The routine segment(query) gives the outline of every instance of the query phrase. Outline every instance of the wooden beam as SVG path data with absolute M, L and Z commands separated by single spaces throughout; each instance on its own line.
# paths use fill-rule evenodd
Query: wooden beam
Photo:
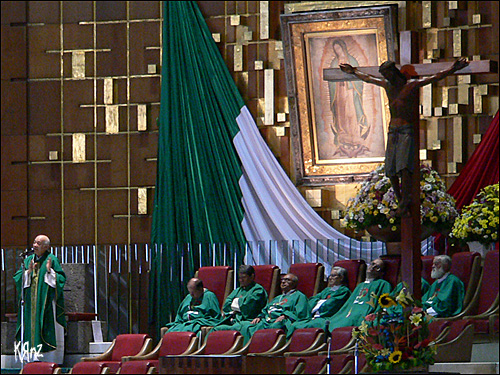
M 454 73 L 456 75 L 463 75 L 485 73 L 498 73 L 498 62 L 491 60 L 484 60 L 482 61 L 470 61 L 468 66 Z M 414 68 L 416 76 L 423 76 L 432 75 L 450 68 L 454 62 L 436 62 L 438 63 L 422 64 L 409 64 Z M 323 69 L 323 79 L 327 81 L 348 81 L 359 80 L 353 75 L 342 72 L 340 68 Z M 371 67 L 358 67 L 359 70 L 365 73 L 378 77 L 382 77 L 378 70 L 379 66 Z M 401 69 L 400 65 L 396 66 Z

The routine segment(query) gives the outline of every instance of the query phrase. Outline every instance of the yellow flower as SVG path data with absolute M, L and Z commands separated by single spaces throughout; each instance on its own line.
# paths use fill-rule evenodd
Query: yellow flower
M 390 353 L 390 349 L 386 348 L 383 349 L 379 351 L 381 352 L 379 352 L 381 356 L 385 357 L 389 355 Z
M 396 363 L 400 362 L 400 361 L 402 357 L 402 352 L 397 350 L 396 349 L 389 357 L 389 361 L 392 363 Z
M 420 325 L 419 324 L 422 320 L 422 315 L 420 314 L 414 314 L 410 316 L 409 319 L 413 325 L 414 324 L 416 326 Z
M 413 299 L 409 293 L 405 293 L 405 288 L 403 288 L 400 292 L 396 298 L 396 301 L 402 306 L 408 306 L 412 301 L 413 303 Z
M 390 297 L 389 293 L 385 293 L 381 295 L 378 302 L 379 302 L 379 305 L 383 308 L 388 308 L 396 305 L 396 303 L 392 297 Z

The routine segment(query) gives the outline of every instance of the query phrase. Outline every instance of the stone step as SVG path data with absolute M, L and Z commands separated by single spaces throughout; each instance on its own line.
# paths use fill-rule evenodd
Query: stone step
M 473 343 L 472 349 L 471 362 L 499 362 L 499 341 L 493 342 Z
M 499 362 L 457 362 L 455 363 L 437 363 L 433 365 L 429 366 L 429 373 L 456 373 L 463 374 L 499 374 Z

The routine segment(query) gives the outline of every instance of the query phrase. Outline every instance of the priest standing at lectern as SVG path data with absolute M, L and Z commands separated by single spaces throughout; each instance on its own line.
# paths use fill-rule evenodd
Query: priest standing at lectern
M 28 361 L 36 359 L 48 362 L 63 363 L 64 357 L 64 331 L 66 327 L 66 318 L 64 308 L 63 290 L 66 280 L 66 276 L 57 257 L 50 253 L 50 239 L 45 235 L 38 235 L 35 239 L 33 245 L 33 254 L 24 259 L 24 266 L 19 269 L 14 276 L 18 297 L 19 305 L 16 336 L 17 343 L 21 342 L 21 296 L 24 300 L 23 349 L 39 351 L 43 356 L 37 358 L 29 357 Z

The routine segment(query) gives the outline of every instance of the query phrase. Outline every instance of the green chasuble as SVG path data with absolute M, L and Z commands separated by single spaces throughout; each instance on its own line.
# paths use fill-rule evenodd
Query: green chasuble
M 244 343 L 248 341 L 255 331 L 262 329 L 270 329 L 268 328 L 283 329 L 286 333 L 293 323 L 299 320 L 309 318 L 310 314 L 308 304 L 308 298 L 301 292 L 297 290 L 292 290 L 289 292 L 275 297 L 272 301 L 267 304 L 258 316 L 262 320 L 256 324 L 246 321 L 240 323 L 240 331 L 244 337 Z M 285 315 L 286 318 L 282 321 L 276 323 L 275 321 L 280 315 Z
M 55 319 L 61 326 L 66 327 L 66 320 L 64 308 L 64 303 L 63 290 L 66 280 L 66 276 L 57 258 L 47 250 L 37 261 L 35 253 L 24 260 L 25 270 L 28 270 L 33 259 L 37 265 L 25 281 L 29 283 L 28 287 L 24 288 L 24 299 L 25 303 L 24 316 L 24 342 L 29 342 L 30 349 L 38 348 L 41 343 L 41 352 L 49 352 L 55 350 L 57 346 L 56 340 L 53 302 L 55 302 Z M 22 283 L 23 275 L 23 270 L 20 268 L 13 277 L 15 282 L 19 300 L 23 289 Z M 46 283 L 46 274 L 49 278 L 46 267 L 48 258 L 52 261 L 51 267 L 55 274 L 55 288 Z M 18 319 L 17 325 L 16 340 L 21 341 L 21 319 Z M 21 306 L 19 302 L 18 316 L 21 316 Z
M 349 288 L 341 284 L 340 286 L 332 288 L 328 287 L 321 292 L 309 298 L 308 304 L 311 318 L 300 320 L 292 324 L 287 334 L 289 338 L 295 329 L 310 328 L 311 326 L 311 322 L 317 320 L 323 325 L 317 328 L 325 328 L 325 320 L 320 318 L 327 318 L 332 316 L 339 311 L 340 308 L 344 305 L 351 295 Z
M 171 323 L 166 324 L 169 332 L 177 331 L 178 332 L 198 332 L 202 326 L 214 326 L 220 320 L 221 314 L 218 299 L 214 293 L 206 289 L 200 299 L 196 300 L 188 294 L 184 299 L 178 309 L 175 321 Z
M 223 307 L 224 318 L 220 321 L 215 330 L 222 330 L 233 329 L 238 330 L 237 325 L 242 321 L 250 321 L 257 317 L 268 302 L 268 295 L 265 289 L 259 284 L 254 282 L 246 287 L 240 287 L 232 291 L 225 301 Z
M 449 317 L 457 315 L 462 311 L 465 292 L 463 282 L 453 274 L 449 273 L 443 280 L 442 278 L 435 281 L 430 287 L 426 294 L 422 298 L 422 303 L 425 310 L 431 308 L 437 313 L 436 317 Z

